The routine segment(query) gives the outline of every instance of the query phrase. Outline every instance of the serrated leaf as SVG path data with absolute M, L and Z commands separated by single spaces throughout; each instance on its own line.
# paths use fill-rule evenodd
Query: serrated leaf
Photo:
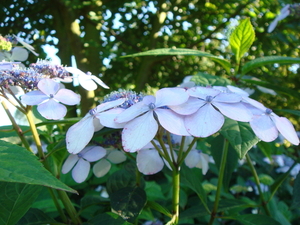
M 47 170 L 43 166 L 38 160 L 36 156 L 26 150 L 25 148 L 0 140 L 0 181 L 9 182 L 13 182 L 30 184 L 46 186 L 52 188 L 66 191 L 74 193 L 78 193 L 76 191 L 70 188 L 56 178 Z
M 234 121 L 235 120 L 226 119 L 224 124 L 220 132 L 230 143 L 232 147 L 236 150 L 241 160 L 246 154 L 254 145 L 258 143 L 259 139 L 257 138 L 249 124 L 249 123 Z
M 276 225 L 280 225 L 280 223 L 272 218 L 264 215 L 252 214 L 248 214 L 244 215 L 240 215 L 233 217 L 231 215 L 231 218 L 236 220 L 243 224 L 244 225 L 271 225 L 269 224 Z
M 191 81 L 195 82 L 198 85 L 202 85 L 209 86 L 207 85 L 216 86 L 224 86 L 231 85 L 232 82 L 228 79 L 221 77 L 212 75 L 205 73 L 198 73 L 192 77 Z
M 52 224 L 54 223 L 58 225 L 61 223 L 56 222 L 53 218 L 49 216 L 42 211 L 38 209 L 34 208 L 32 208 L 27 211 L 27 212 L 18 222 L 16 225 L 35 225 L 48 224 Z
M 234 54 L 235 54 L 238 63 L 243 56 L 247 51 L 248 51 L 252 44 L 255 38 L 255 33 L 249 18 L 242 20 L 238 26 L 234 29 L 229 38 L 229 43 Z
M 226 60 L 213 55 L 212 54 L 197 50 L 192 49 L 180 48 L 162 48 L 160 49 L 156 49 L 134 54 L 123 56 L 124 57 L 130 57 L 149 56 L 153 56 L 172 55 L 176 55 L 193 56 L 197 56 L 210 58 L 212 60 L 218 63 L 229 73 L 230 71 L 231 66 L 230 62 Z
M 300 172 L 298 172 L 298 176 L 297 174 L 295 181 L 294 182 L 293 192 L 292 201 L 292 208 L 300 208 Z
M 280 64 L 287 64 L 300 63 L 300 58 L 287 57 L 281 56 L 267 56 L 265 57 L 257 58 L 251 61 L 244 64 L 241 71 L 242 74 L 245 74 L 250 71 L 258 67 L 261 67 L 265 65 L 277 63 Z
M 130 222 L 133 222 L 141 212 L 147 201 L 147 197 L 145 192 L 142 188 L 138 187 L 128 187 L 120 189 L 119 190 L 110 195 L 111 205 L 112 211 L 120 216 L 124 219 Z
M 31 206 L 35 200 L 41 190 L 41 187 L 36 185 L 32 185 L 17 183 L 0 182 L 0 225 L 15 225 L 23 216 Z

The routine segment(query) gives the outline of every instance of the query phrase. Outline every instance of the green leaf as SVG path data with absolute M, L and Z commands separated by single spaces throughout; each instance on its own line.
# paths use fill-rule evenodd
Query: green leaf
M 207 200 L 206 193 L 202 185 L 201 175 L 197 174 L 197 172 L 201 172 L 202 171 L 196 168 L 195 169 L 191 169 L 183 165 L 181 169 L 181 177 L 182 183 L 186 185 L 190 188 L 197 194 L 201 201 L 204 206 L 207 207 L 206 202 L 207 204 Z
M 145 192 L 142 188 L 138 187 L 126 187 L 121 189 L 120 189 L 112 194 L 110 195 L 112 211 L 120 216 L 124 219 L 130 222 L 133 222 L 141 212 L 147 201 L 147 197 Z
M 230 219 L 231 218 L 238 221 L 244 225 L 279 225 L 281 224 L 272 218 L 265 215 L 251 214 L 247 214 L 245 215 L 240 215 L 233 217 L 231 215 Z
M 198 73 L 192 77 L 191 81 L 195 82 L 198 85 L 203 85 L 208 86 L 206 85 L 217 86 L 224 86 L 231 85 L 232 82 L 228 79 L 221 77 L 212 75 L 205 73 Z
M 43 166 L 39 161 L 37 157 L 22 147 L 0 140 L 0 181 L 9 182 L 13 182 L 30 184 L 46 186 L 52 188 L 66 191 L 74 193 L 78 193 L 76 191 L 70 188 L 56 178 L 47 170 Z
M 298 172 L 298 174 L 294 182 L 293 192 L 292 203 L 292 208 L 300 208 L 300 172 Z
M 148 200 L 165 201 L 166 199 L 165 195 L 164 197 L 160 184 L 159 186 L 155 181 L 149 181 L 145 183 L 147 184 L 146 185 L 145 190 L 147 194 L 147 198 Z
M 295 115 L 300 117 L 300 111 L 299 110 L 295 110 L 283 109 L 277 109 L 273 111 L 276 111 L 276 113 L 279 112 L 289 113 L 290 114 Z
M 226 60 L 213 55 L 212 54 L 197 50 L 192 49 L 180 48 L 162 48 L 160 49 L 156 49 L 134 54 L 123 56 L 124 57 L 130 57 L 149 56 L 153 56 L 172 55 L 176 55 L 195 56 L 206 57 L 218 63 L 229 73 L 230 71 L 231 66 L 230 62 Z
M 257 144 L 259 140 L 254 133 L 251 128 L 249 124 L 249 123 L 235 121 L 230 119 L 226 119 L 224 124 L 220 132 L 230 143 L 232 147 L 236 150 L 238 154 L 240 159 L 244 158 L 244 157 L 249 150 L 256 144 Z
M 273 143 L 268 142 L 264 142 L 262 141 L 257 143 L 258 148 L 262 151 L 265 156 L 271 160 L 272 159 L 271 155 L 272 157 L 272 147 Z
M 234 54 L 235 54 L 238 63 L 243 56 L 247 51 L 248 51 L 252 44 L 255 38 L 255 33 L 252 25 L 249 18 L 242 20 L 238 26 L 234 29 L 229 38 L 229 43 Z
M 93 218 L 89 220 L 89 221 L 82 224 L 83 225 L 104 225 L 102 224 L 111 225 L 130 225 L 132 224 L 128 222 L 123 219 L 117 215 L 113 213 L 107 213 L 103 214 L 99 214 Z
M 33 208 L 29 209 L 27 213 L 21 218 L 16 225 L 32 225 L 49 224 L 55 224 L 59 225 L 59 223 L 55 221 L 52 217 L 49 216 L 39 209 L 38 209 Z
M 287 64 L 300 63 L 300 58 L 287 57 L 281 56 L 267 56 L 265 57 L 257 58 L 251 61 L 244 64 L 241 71 L 242 74 L 245 74 L 254 69 L 265 65 L 277 63 L 282 64 Z
M 41 190 L 42 187 L 35 185 L 31 185 L 16 183 L 0 182 L 0 225 L 15 225 L 19 221 L 32 205 Z
M 172 216 L 173 215 L 169 212 L 170 211 L 158 203 L 154 201 L 147 201 L 146 207 L 147 206 L 167 216 L 171 218 Z

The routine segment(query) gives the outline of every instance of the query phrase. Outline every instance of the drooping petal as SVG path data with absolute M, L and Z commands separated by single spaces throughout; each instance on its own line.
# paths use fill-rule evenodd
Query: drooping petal
M 149 111 L 149 109 L 148 105 L 145 105 L 144 102 L 139 102 L 135 104 L 128 108 L 117 116 L 114 122 L 121 123 L 127 122 L 144 113 L 148 111 Z
M 193 97 L 190 97 L 186 102 L 180 105 L 170 106 L 168 107 L 170 108 L 177 113 L 183 115 L 190 115 L 194 113 L 201 107 L 205 104 L 206 104 L 206 102 L 197 98 Z
M 179 135 L 188 136 L 190 135 L 187 131 L 185 127 L 184 118 L 184 116 L 178 114 L 169 109 L 163 109 L 157 108 L 155 111 L 156 114 L 160 123 L 162 126 L 163 127 L 171 133 Z
M 61 119 L 66 115 L 67 111 L 66 107 L 52 99 L 49 99 L 49 100 L 45 102 L 38 105 L 37 109 L 40 114 L 47 119 L 51 119 L 56 120 Z
M 111 167 L 110 161 L 109 163 L 106 159 L 101 159 L 100 161 L 96 163 L 93 167 L 93 172 L 95 176 L 99 178 L 100 177 L 102 177 L 106 175 L 109 171 Z
M 261 139 L 262 141 L 269 142 L 274 141 L 278 136 L 278 131 L 274 123 L 268 115 L 263 115 L 259 116 L 254 116 L 252 120 L 250 121 L 250 125 L 257 137 Z
M 126 109 L 120 108 L 115 108 L 113 109 L 107 110 L 107 111 L 96 114 L 96 116 L 100 121 L 101 124 L 106 127 L 113 128 L 123 128 L 125 125 L 125 123 L 116 123 L 115 120 L 116 117 Z
M 124 104 L 125 98 L 121 98 L 113 101 L 102 103 L 96 107 L 96 112 L 102 112 L 115 107 L 121 105 L 123 102 Z
M 209 155 L 203 153 L 199 153 L 200 155 L 200 160 L 196 166 L 198 168 L 202 169 L 202 173 L 204 176 L 207 172 L 209 168 Z
M 189 96 L 184 88 L 164 88 L 159 90 L 156 93 L 156 101 L 155 103 L 156 107 L 178 105 L 182 104 L 188 100 Z
M 36 91 L 32 91 L 27 93 L 26 94 L 21 96 L 21 101 L 23 104 L 30 105 L 37 105 L 50 98 L 42 92 L 37 90 Z
M 79 103 L 80 101 L 80 95 L 77 94 L 70 90 L 66 89 L 60 89 L 54 96 L 55 99 L 64 104 L 69 105 L 75 105 Z
M 222 114 L 234 120 L 245 122 L 249 122 L 253 116 L 250 110 L 247 108 L 241 103 L 228 103 L 216 102 L 214 100 L 212 104 L 219 109 Z
M 201 108 L 195 113 L 191 115 L 186 116 L 185 121 L 185 125 L 187 129 L 188 132 L 192 135 L 196 137 L 207 137 L 217 132 L 223 125 L 225 120 L 223 115 L 212 107 L 210 104 L 207 104 Z
M 74 166 L 79 159 L 79 158 L 76 154 L 74 155 L 75 154 L 70 154 L 64 163 L 62 169 L 62 173 L 65 174 L 69 172 Z
M 69 128 L 66 134 L 66 141 L 68 152 L 75 154 L 76 154 L 82 150 L 89 142 L 92 139 L 94 132 L 93 117 L 89 114 L 87 114 L 84 118 Z
M 184 160 L 186 165 L 190 168 L 192 168 L 197 167 L 195 166 L 199 163 L 200 159 L 200 156 L 198 152 L 198 150 L 191 150 Z
M 99 78 L 94 75 L 91 75 L 91 78 L 97 83 L 104 88 L 109 89 L 109 87 Z
M 102 125 L 97 117 L 93 117 L 94 132 L 101 130 L 104 126 Z
M 227 86 L 228 90 L 230 90 L 232 92 L 237 94 L 243 97 L 248 97 L 249 95 L 249 93 L 240 88 L 233 86 L 229 85 Z
M 153 112 L 151 111 L 150 111 L 141 116 L 140 116 L 129 122 L 124 126 L 122 133 L 122 144 L 125 152 L 135 152 L 143 147 L 153 139 L 156 134 L 158 129 L 158 125 L 156 121 L 153 116 Z
M 299 145 L 299 139 L 295 130 L 292 124 L 287 118 L 283 117 L 273 116 L 272 119 L 274 121 L 277 128 L 282 135 L 289 141 L 293 144 L 295 145 Z
M 14 61 L 24 61 L 28 58 L 29 54 L 28 51 L 23 48 L 19 47 L 14 47 L 12 51 L 12 56 L 11 56 Z
M 49 96 L 52 94 L 52 95 L 56 94 L 60 87 L 59 83 L 56 82 L 51 79 L 45 78 L 41 80 L 40 80 L 38 84 L 38 86 L 39 90 L 40 90 L 44 93 Z
M 81 86 L 85 89 L 89 91 L 92 91 L 97 89 L 97 85 L 92 79 L 90 75 L 84 74 L 79 74 L 78 77 L 78 81 Z
M 106 153 L 106 149 L 102 148 L 104 147 L 98 146 L 89 146 L 84 149 L 89 149 L 85 152 L 87 153 L 84 153 L 82 157 L 87 160 L 87 161 L 92 162 L 96 161 L 104 157 L 105 157 Z
M 22 39 L 15 35 L 13 35 L 17 40 L 18 42 L 22 44 L 25 48 L 32 52 L 34 55 L 38 56 L 39 54 L 38 55 L 35 51 L 34 53 L 34 47 L 23 41 Z
M 142 173 L 146 175 L 149 175 L 154 174 L 162 170 L 164 165 L 164 163 L 163 161 L 156 150 L 140 150 L 139 152 L 138 150 L 137 158 L 136 158 L 138 170 Z
M 124 152 L 118 150 L 114 150 L 112 151 L 108 154 L 107 159 L 108 160 L 112 163 L 117 164 L 124 162 L 126 159 L 126 154 L 125 156 Z
M 90 169 L 90 163 L 81 158 L 75 166 L 72 171 L 72 176 L 74 180 L 78 183 L 81 183 L 85 181 L 88 176 Z

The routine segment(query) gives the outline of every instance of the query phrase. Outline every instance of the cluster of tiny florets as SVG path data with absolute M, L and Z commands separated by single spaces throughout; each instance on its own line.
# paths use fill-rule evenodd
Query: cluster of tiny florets
M 104 97 L 102 103 L 113 101 L 121 98 L 125 98 L 126 99 L 124 103 L 118 106 L 119 108 L 123 108 L 126 109 L 135 104 L 141 101 L 143 101 L 142 100 L 144 96 L 142 93 L 137 93 L 133 91 L 129 90 L 124 90 L 122 89 L 118 91 L 114 91 Z
M 9 39 L 0 35 L 0 51 L 10 51 L 12 48 L 12 44 Z
M 30 68 L 34 69 L 37 73 L 40 73 L 44 75 L 49 78 L 59 78 L 63 79 L 70 76 L 70 75 L 65 69 L 62 65 L 56 65 L 51 62 L 51 61 L 44 60 L 40 60 L 36 63 L 34 63 L 30 64 Z

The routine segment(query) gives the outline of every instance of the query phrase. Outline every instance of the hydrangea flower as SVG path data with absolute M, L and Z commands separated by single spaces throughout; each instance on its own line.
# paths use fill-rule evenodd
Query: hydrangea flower
M 104 126 L 112 128 L 122 128 L 124 124 L 118 124 L 114 122 L 114 118 L 123 110 L 119 108 L 113 108 L 123 103 L 126 99 L 117 99 L 117 100 L 100 104 L 95 108 L 89 111 L 80 121 L 73 125 L 69 128 L 66 134 L 66 140 L 67 148 L 70 153 L 76 154 L 82 150 L 89 142 L 92 138 L 95 131 L 101 130 Z
M 209 155 L 202 153 L 202 151 L 201 150 L 193 149 L 188 154 L 185 159 L 185 163 L 189 168 L 193 168 L 195 167 L 201 169 L 202 169 L 202 173 L 204 176 L 207 172 L 209 168 Z
M 106 155 L 106 150 L 103 148 L 99 146 L 89 146 L 85 148 L 80 152 L 76 154 L 70 154 L 69 156 L 63 165 L 62 169 L 62 173 L 65 174 L 72 170 L 72 176 L 74 180 L 78 183 L 83 183 L 81 182 L 85 181 L 88 176 L 90 169 L 90 162 L 94 162 L 102 158 Z
M 4 61 L 2 60 L 9 61 L 23 61 L 27 60 L 28 56 L 29 56 L 28 51 L 23 48 L 19 47 L 14 47 L 11 51 L 7 52 L 0 52 L 0 61 Z
M 102 177 L 106 175 L 109 171 L 111 167 L 111 163 L 116 164 L 118 164 L 124 162 L 126 159 L 126 157 L 124 153 L 123 152 L 116 149 L 108 151 L 107 156 L 103 158 L 93 166 L 93 172 L 96 177 Z
M 66 115 L 67 109 L 65 106 L 59 103 L 60 102 L 67 105 L 77 105 L 80 101 L 80 96 L 72 91 L 67 89 L 60 89 L 60 84 L 50 79 L 43 79 L 39 81 L 38 86 L 39 90 L 29 92 L 22 96 L 21 95 L 21 100 L 23 104 L 30 105 L 38 105 L 37 109 L 40 114 L 44 117 L 48 119 L 58 120 L 62 118 Z
M 286 6 L 281 9 L 280 13 L 271 23 L 268 28 L 268 33 L 270 33 L 274 30 L 278 23 L 280 21 L 284 19 L 289 15 L 290 15 L 290 4 L 287 4 Z
M 145 96 L 142 101 L 133 105 L 117 116 L 115 120 L 118 123 L 126 123 L 122 132 L 122 144 L 125 151 L 130 152 L 135 152 L 143 147 L 153 139 L 157 132 L 160 124 L 161 126 L 170 132 L 179 135 L 189 135 L 184 126 L 184 117 L 167 108 L 171 105 L 178 105 L 183 103 L 188 100 L 188 95 L 184 89 L 180 88 L 164 88 L 156 92 L 156 97 L 152 96 Z
M 285 138 L 290 142 L 295 145 L 299 145 L 299 139 L 295 130 L 292 124 L 288 119 L 284 117 L 280 117 L 274 113 L 273 114 L 272 110 L 267 108 L 262 105 L 256 105 L 255 109 L 254 107 L 250 108 L 253 114 L 253 117 L 251 121 L 250 120 L 250 125 L 257 137 L 266 142 L 270 142 L 275 140 L 278 136 L 280 132 L 284 138 Z
M 174 111 L 178 113 L 183 115 L 187 115 L 184 121 L 186 128 L 190 134 L 196 137 L 207 137 L 217 132 L 223 125 L 225 120 L 224 115 L 234 120 L 248 122 L 251 120 L 251 113 L 241 102 L 242 98 L 240 95 L 233 93 L 225 93 L 211 87 L 194 87 L 187 90 L 187 93 L 191 96 L 188 101 L 180 105 L 174 106 L 170 106 Z
M 97 89 L 97 83 L 104 88 L 109 89 L 109 87 L 99 78 L 89 72 L 85 73 L 80 70 L 76 68 L 70 67 L 66 67 L 65 69 L 69 72 L 77 76 L 79 84 L 85 89 L 89 91 L 92 91 Z

